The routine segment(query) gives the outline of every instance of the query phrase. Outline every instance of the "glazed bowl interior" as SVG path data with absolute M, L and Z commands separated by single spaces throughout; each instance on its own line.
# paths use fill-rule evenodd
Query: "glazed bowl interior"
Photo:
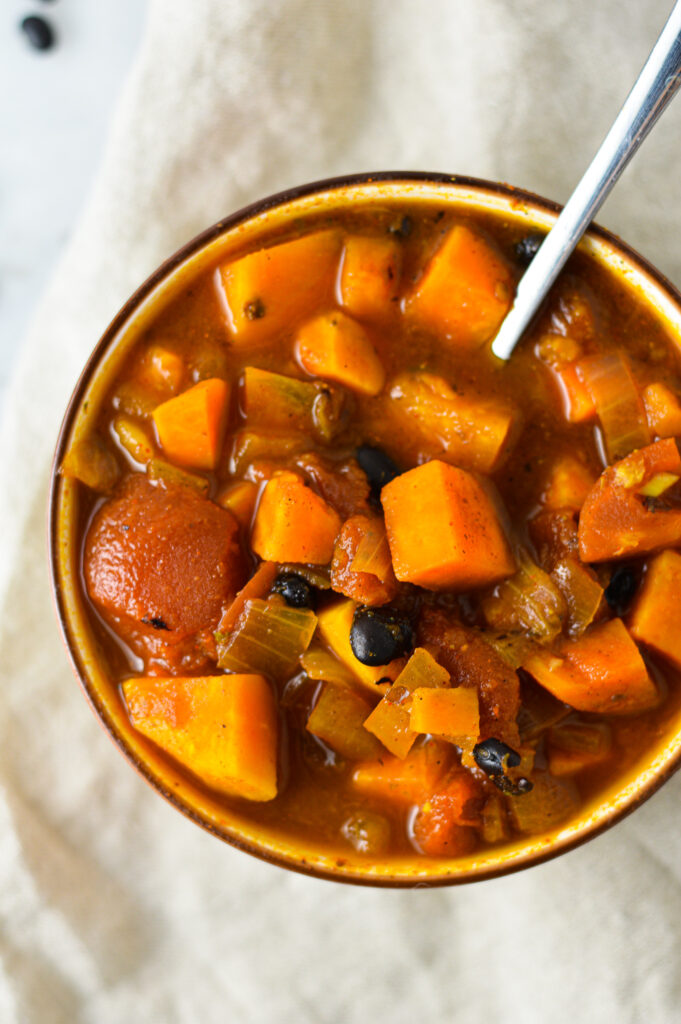
M 130 350 L 165 305 L 205 269 L 257 243 L 279 227 L 355 207 L 373 207 L 404 202 L 453 211 L 461 210 L 493 213 L 527 231 L 550 228 L 559 208 L 547 201 L 504 185 L 447 176 L 402 173 L 365 175 L 317 183 L 264 200 L 214 225 L 161 266 L 125 305 L 94 350 L 75 389 L 63 423 L 55 457 L 51 485 L 50 540 L 54 592 L 63 633 L 75 670 L 93 707 L 107 731 L 139 772 L 181 812 L 215 835 L 237 847 L 282 866 L 323 877 L 375 885 L 433 885 L 472 881 L 524 868 L 565 851 L 600 832 L 635 808 L 672 774 L 681 759 L 681 710 L 672 718 L 654 746 L 596 798 L 582 806 L 577 817 L 564 826 L 457 859 L 431 859 L 419 856 L 367 858 L 351 851 L 342 857 L 329 847 L 284 837 L 251 822 L 235 803 L 232 807 L 176 767 L 131 726 L 116 685 L 110 680 L 86 611 L 79 580 L 79 485 L 59 475 L 58 468 L 68 447 L 92 429 L 112 378 Z M 662 320 L 677 345 L 681 338 L 681 299 L 668 282 L 638 255 L 607 232 L 594 227 L 581 243 L 581 250 L 612 273 Z

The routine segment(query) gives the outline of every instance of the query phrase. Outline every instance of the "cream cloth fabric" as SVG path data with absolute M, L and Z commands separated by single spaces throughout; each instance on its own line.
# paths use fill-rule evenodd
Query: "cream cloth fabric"
M 119 305 L 157 263 L 198 230 L 259 195 L 325 175 L 381 168 L 427 168 L 503 179 L 564 199 L 614 115 L 664 20 L 670 0 L 586 0 L 549 4 L 541 0 L 344 0 L 152 0 L 145 43 L 119 104 L 96 187 L 35 318 L 10 392 L 0 443 L 0 1019 L 4 1024 L 267 1023 L 332 1024 L 494 1021 L 669 1024 L 679 1019 L 681 999 L 681 777 L 674 780 L 633 818 L 577 852 L 526 873 L 461 889 L 409 892 L 374 891 L 314 881 L 266 866 L 221 844 L 182 818 L 139 779 L 98 727 L 73 678 L 60 642 L 49 595 L 44 536 L 46 486 L 52 448 L 65 403 L 88 352 Z M 665 117 L 601 217 L 681 283 L 679 153 L 681 103 Z

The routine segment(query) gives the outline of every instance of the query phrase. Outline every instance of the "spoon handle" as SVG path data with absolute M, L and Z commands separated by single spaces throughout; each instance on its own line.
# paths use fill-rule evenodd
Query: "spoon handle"
M 677 0 L 665 26 L 617 117 L 591 163 L 518 284 L 515 300 L 492 343 L 492 351 L 501 359 L 508 359 L 522 334 L 534 316 L 565 263 L 627 164 L 681 85 L 681 0 Z

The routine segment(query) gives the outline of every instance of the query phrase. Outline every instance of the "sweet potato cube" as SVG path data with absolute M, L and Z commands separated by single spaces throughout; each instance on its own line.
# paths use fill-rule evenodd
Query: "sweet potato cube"
M 490 498 L 479 482 L 470 473 L 435 459 L 397 477 L 382 489 L 381 498 L 395 574 L 398 579 L 431 589 L 478 587 L 496 582 L 514 573 L 516 568 L 514 559 Z
M 328 564 L 332 559 L 335 540 L 342 526 L 339 515 L 295 473 L 284 471 L 272 477 L 265 486 L 257 511 L 251 539 L 251 547 L 263 560 L 273 562 L 294 562 L 314 564 Z
M 227 794 L 257 801 L 270 801 L 277 795 L 277 715 L 274 695 L 265 679 L 259 675 L 244 674 L 189 678 L 130 678 L 123 683 L 122 689 L 132 723 L 137 729 L 209 786 Z
M 223 304 L 233 344 L 240 347 L 277 341 L 278 333 L 288 332 L 303 318 L 332 303 L 341 245 L 340 234 L 334 230 L 324 230 L 287 242 L 259 250 L 234 261 L 223 264 L 216 270 L 216 285 Z
M 374 396 L 381 391 L 385 382 L 385 372 L 378 355 L 366 331 L 359 323 L 340 311 L 319 315 L 301 326 L 297 333 L 295 350 L 298 361 L 305 371 L 314 376 L 339 383 L 363 395 Z
M 480 235 L 464 225 L 456 225 L 448 233 L 426 267 L 414 290 L 406 299 L 406 312 L 432 331 L 445 336 L 455 346 L 465 348 L 477 348 L 494 337 L 510 305 L 513 287 L 511 275 L 508 267 L 489 242 Z
M 410 720 L 412 729 L 418 733 L 427 733 L 447 739 L 461 746 L 460 740 L 471 741 L 473 745 L 478 742 L 480 731 L 478 694 L 475 688 L 457 687 L 444 689 L 422 688 L 415 690 L 412 699 Z
M 657 704 L 659 696 L 636 645 L 621 620 L 617 618 L 592 627 L 579 639 L 561 643 L 555 654 L 539 647 L 525 660 L 522 667 L 559 700 L 581 711 L 610 714 L 626 714 L 647 710 Z
M 176 394 L 180 389 L 185 373 L 185 366 L 183 358 L 178 354 L 161 346 L 154 345 L 146 353 L 138 378 L 144 386 L 161 393 Z
M 349 760 L 362 760 L 381 756 L 383 749 L 378 740 L 362 726 L 371 711 L 371 705 L 349 686 L 344 684 L 325 682 L 320 695 L 307 721 L 307 729 L 326 743 L 335 751 Z
M 355 677 L 374 693 L 381 693 L 387 689 L 387 685 L 379 686 L 379 679 L 395 679 L 404 666 L 404 659 L 397 659 L 386 666 L 374 666 L 364 665 L 355 657 L 350 644 L 350 635 L 356 604 L 353 600 L 347 599 L 326 606 L 318 613 L 318 634 L 343 664 L 347 665 Z
M 242 480 L 229 485 L 220 492 L 216 499 L 216 503 L 231 512 L 243 527 L 249 528 L 251 522 L 259 490 L 258 484 L 248 480 Z
M 343 251 L 339 280 L 341 304 L 353 316 L 360 318 L 372 318 L 384 316 L 389 313 L 397 295 L 401 268 L 402 250 L 395 238 L 357 235 L 347 237 Z
M 353 786 L 359 792 L 390 801 L 398 805 L 422 804 L 432 795 L 453 761 L 453 748 L 451 744 L 436 740 L 431 740 L 423 745 L 412 749 L 406 758 L 402 759 L 385 754 L 380 760 L 363 762 L 357 766 L 352 777 Z
M 552 510 L 567 509 L 580 510 L 589 492 L 596 481 L 595 476 L 587 466 L 572 455 L 563 455 L 552 464 L 542 497 L 542 503 L 545 509 Z
M 160 443 L 167 457 L 180 465 L 207 470 L 215 468 L 220 452 L 229 401 L 229 386 L 223 379 L 215 378 L 199 383 L 155 408 L 153 417 Z
M 364 723 L 365 728 L 375 735 L 391 753 L 400 758 L 406 757 L 417 737 L 419 731 L 427 732 L 429 730 L 415 730 L 410 719 L 412 693 L 420 689 L 448 686 L 450 680 L 449 673 L 437 663 L 430 653 L 424 648 L 415 648 L 406 665 L 386 694 Z
M 677 396 L 663 382 L 649 384 L 643 391 L 643 397 L 648 425 L 653 435 L 660 438 L 667 438 L 681 435 L 681 404 Z
M 662 552 L 650 561 L 629 620 L 629 628 L 634 637 L 670 659 L 676 666 L 681 667 L 681 554 L 671 549 Z
M 463 468 L 489 473 L 499 465 L 517 435 L 518 413 L 510 404 L 472 394 L 456 392 L 445 379 L 431 372 L 402 373 L 391 381 L 388 423 L 394 418 L 399 421 L 398 429 L 421 438 L 426 451 L 433 457 L 440 456 Z

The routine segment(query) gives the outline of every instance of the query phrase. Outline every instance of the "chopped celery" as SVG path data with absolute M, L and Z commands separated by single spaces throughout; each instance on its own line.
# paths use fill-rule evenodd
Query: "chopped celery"
M 347 685 L 337 683 L 325 682 L 307 723 L 307 729 L 330 746 L 333 750 L 349 760 L 362 760 L 380 757 L 383 749 L 377 739 L 364 729 L 363 724 L 371 709 L 371 705 Z
M 302 577 L 312 586 L 318 589 L 327 590 L 331 588 L 330 572 L 329 567 L 318 565 L 308 565 L 297 563 L 282 563 L 279 568 L 282 573 L 286 572 L 293 573 Z
M 645 497 L 658 498 L 681 479 L 678 475 L 670 473 L 659 473 L 653 477 L 645 484 L 639 488 L 638 493 Z
M 525 742 L 537 737 L 547 728 L 562 720 L 569 714 L 571 709 L 551 695 L 548 691 L 527 676 L 521 683 L 521 703 L 517 721 L 521 740 Z
M 551 728 L 549 735 L 550 743 L 562 750 L 590 754 L 609 754 L 612 747 L 612 733 L 608 723 L 569 721 L 564 721 Z
M 634 450 L 647 446 L 651 440 L 644 404 L 625 358 L 617 352 L 584 358 L 577 365 L 577 373 L 586 386 L 594 402 L 603 433 L 607 455 L 610 463 L 622 458 Z
M 295 669 L 301 655 L 309 645 L 317 625 L 317 617 L 311 610 L 290 607 L 275 596 L 267 600 L 259 599 L 247 600 L 233 630 L 226 635 L 218 630 L 215 636 L 217 646 L 219 667 L 234 672 L 262 673 L 276 679 L 283 679 Z
M 154 457 L 155 451 L 153 442 L 147 431 L 133 419 L 124 415 L 117 415 L 113 422 L 113 429 L 121 445 L 134 460 L 144 466 Z
M 560 589 L 567 603 L 568 611 L 568 631 L 573 636 L 580 636 L 592 622 L 602 602 L 604 592 L 593 572 L 573 558 L 568 557 L 556 563 L 551 573 L 551 577 Z
M 340 427 L 345 400 L 342 393 L 326 384 L 310 382 L 253 367 L 245 367 L 243 379 L 243 405 L 248 424 L 275 431 L 285 429 L 317 432 L 323 440 L 331 440 Z
M 517 830 L 522 833 L 531 835 L 548 831 L 558 826 L 573 814 L 579 806 L 580 800 L 576 787 L 571 783 L 554 779 L 547 772 L 537 772 L 532 775 L 533 789 L 518 796 L 507 797 L 511 817 Z
M 242 429 L 234 434 L 230 463 L 231 473 L 236 476 L 243 476 L 251 463 L 263 459 L 281 460 L 288 456 L 302 452 L 309 447 L 309 441 L 303 434 L 295 435 L 268 434 L 254 430 Z
M 150 480 L 167 485 L 176 485 L 188 487 L 202 494 L 207 494 L 209 487 L 209 482 L 207 478 L 181 469 L 160 458 L 152 458 L 147 465 L 147 474 Z
M 507 665 L 514 669 L 518 669 L 534 647 L 534 642 L 521 632 L 500 633 L 487 631 L 482 634 L 482 639 L 491 646 Z
M 482 610 L 489 625 L 500 631 L 523 629 L 530 637 L 548 644 L 561 632 L 563 621 L 567 614 L 567 604 L 561 592 L 548 574 L 534 563 L 526 551 L 522 549 L 517 552 L 518 571 L 511 577 L 496 586 L 482 602 Z
M 114 454 L 99 435 L 92 434 L 73 444 L 68 450 L 59 470 L 63 476 L 77 479 L 90 488 L 105 495 L 112 491 L 120 476 L 120 467 Z

